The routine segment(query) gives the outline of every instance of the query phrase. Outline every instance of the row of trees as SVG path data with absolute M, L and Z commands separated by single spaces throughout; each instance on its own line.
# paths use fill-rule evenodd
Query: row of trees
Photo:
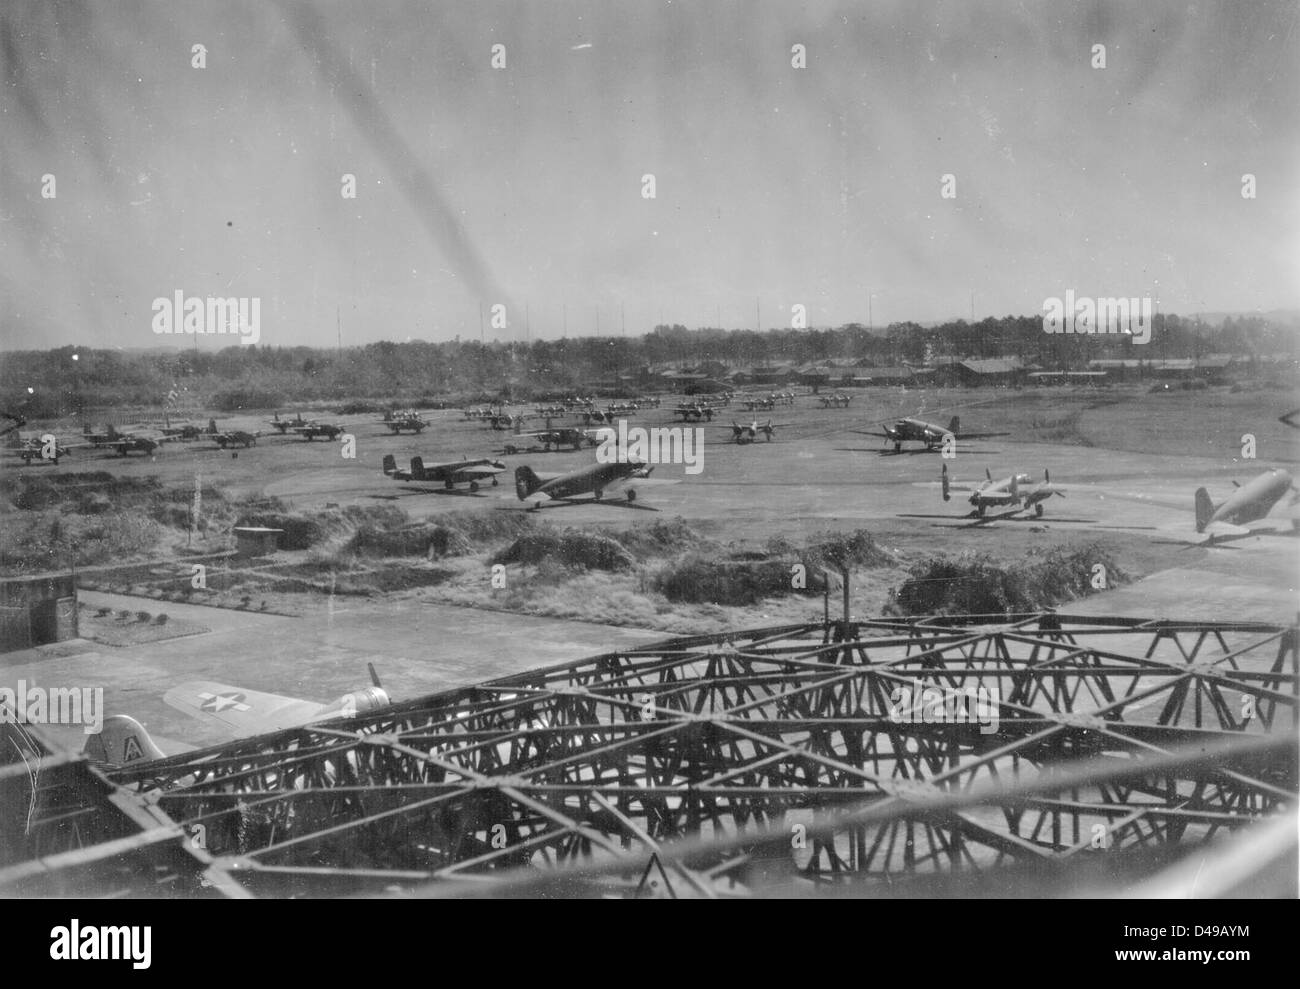
M 633 378 L 633 388 L 650 385 L 651 369 L 712 361 L 736 368 L 787 360 L 799 365 L 827 360 L 868 361 L 877 365 L 920 364 L 940 356 L 985 357 L 1016 354 L 1049 368 L 1079 367 L 1091 357 L 1186 357 L 1221 351 L 1242 355 L 1293 352 L 1298 341 L 1294 328 L 1260 317 L 1229 319 L 1220 327 L 1157 313 L 1150 344 L 1138 347 L 1127 337 L 1045 335 L 1040 316 L 1011 316 L 972 323 L 959 320 L 927 328 L 908 321 L 874 331 L 855 323 L 832 329 L 776 329 L 764 332 L 662 325 L 640 337 L 588 337 L 522 342 L 381 342 L 343 350 L 305 347 L 230 346 L 216 352 L 199 349 L 129 352 L 73 347 L 12 353 L 0 365 L 0 390 L 5 410 L 19 410 L 31 418 L 75 415 L 104 406 L 237 408 L 362 397 L 387 397 L 395 401 L 472 401 L 503 394 L 526 399 L 548 392 L 574 391 L 624 375 Z

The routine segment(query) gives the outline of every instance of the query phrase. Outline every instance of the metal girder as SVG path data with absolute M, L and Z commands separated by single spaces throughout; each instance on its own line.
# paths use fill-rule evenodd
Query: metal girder
M 652 878 L 660 894 L 687 896 L 816 891 L 828 885 L 872 893 L 903 884 L 1037 874 L 1059 876 L 1121 862 L 1152 874 L 1182 853 L 1295 806 L 1300 687 L 1296 626 L 1063 616 L 1046 613 L 799 625 L 676 639 L 435 694 L 351 720 L 287 730 L 105 774 L 81 764 L 67 793 L 18 842 L 32 858 L 67 836 L 66 815 L 104 805 L 105 795 L 137 803 L 175 835 L 204 834 L 203 855 L 186 853 L 192 888 L 223 893 L 334 895 L 401 891 L 643 896 Z M 123 837 L 92 813 L 76 839 L 88 847 Z M 0 778 L 0 786 L 21 786 L 22 774 Z

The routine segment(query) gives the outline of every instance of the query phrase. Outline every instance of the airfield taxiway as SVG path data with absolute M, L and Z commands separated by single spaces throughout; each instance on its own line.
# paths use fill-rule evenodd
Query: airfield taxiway
M 679 515 L 713 539 L 754 544 L 781 535 L 796 541 L 832 530 L 869 529 L 881 544 L 934 553 L 978 549 L 1020 553 L 1035 546 L 1096 535 L 1143 551 L 1149 573 L 1143 580 L 1063 606 L 1072 612 L 1194 619 L 1293 621 L 1300 601 L 1300 542 L 1288 519 L 1265 532 L 1205 547 L 1193 531 L 1193 491 L 1204 483 L 1217 502 L 1240 482 L 1271 466 L 1297 471 L 1300 434 L 1276 423 L 1291 395 L 1149 395 L 1134 389 L 1103 395 L 1045 389 L 1003 395 L 876 393 L 844 411 L 815 408 L 811 397 L 759 417 L 780 424 L 772 443 L 732 444 L 730 421 L 754 418 L 729 409 L 705 425 L 703 471 L 690 475 L 680 465 L 660 464 L 632 506 L 612 492 L 603 502 L 549 507 L 538 514 L 558 524 L 627 526 Z M 374 662 L 395 699 L 665 637 L 661 633 L 439 605 L 407 595 L 398 600 L 361 599 L 301 618 L 229 612 L 189 605 L 167 605 L 175 618 L 191 617 L 212 631 L 131 648 L 69 643 L 0 656 L 0 683 L 103 684 L 109 710 L 137 714 L 156 734 L 201 744 L 221 740 L 159 700 L 169 686 L 200 677 L 324 702 L 366 682 L 366 661 Z M 159 474 L 167 485 L 216 484 L 243 502 L 274 495 L 304 514 L 332 505 L 394 504 L 416 518 L 447 511 L 521 511 L 511 472 L 522 463 L 552 474 L 593 462 L 593 450 L 500 455 L 508 436 L 449 411 L 430 413 L 431 427 L 419 436 L 389 436 L 373 415 L 338 419 L 356 436 L 356 459 L 342 457 L 342 444 L 271 435 L 237 456 L 196 444 L 171 444 L 153 458 L 78 457 L 41 471 L 109 470 L 128 475 Z M 962 481 L 1048 470 L 1067 496 L 1048 500 L 1045 517 L 972 518 L 959 494 L 944 504 L 939 489 L 940 453 L 882 450 L 882 440 L 858 432 L 891 415 L 914 414 L 944 402 L 958 406 L 967 428 L 1013 435 L 959 444 L 948 471 Z M 434 485 L 389 481 L 379 470 L 388 452 L 402 464 L 418 453 L 428 462 L 493 455 L 507 462 L 500 486 L 447 492 Z M 131 609 L 137 600 L 83 591 L 84 605 Z M 668 404 L 633 418 L 638 426 L 673 426 Z M 1243 460 L 1238 437 L 1247 430 L 1256 436 L 1257 460 Z M 259 429 L 260 416 L 221 420 L 222 429 Z M 1232 410 L 1212 418 L 1215 401 Z

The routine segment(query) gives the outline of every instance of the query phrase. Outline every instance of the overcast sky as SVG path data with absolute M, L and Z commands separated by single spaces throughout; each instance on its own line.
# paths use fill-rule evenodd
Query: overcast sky
M 480 306 L 507 305 L 508 330 L 487 329 L 488 338 L 517 338 L 547 336 L 569 335 L 646 331 L 659 321 L 740 327 L 789 325 L 791 305 L 804 304 L 815 326 L 867 320 L 883 323 L 968 316 L 987 316 L 1039 312 L 1048 295 L 1152 296 L 1164 312 L 1300 307 L 1300 117 L 1297 3 L 796 2 L 368 2 L 279 5 L 272 2 L 67 3 L 7 1 L 0 9 L 0 339 L 7 348 L 82 344 L 138 348 L 179 341 L 152 334 L 152 300 L 173 295 L 260 297 L 263 345 L 334 345 L 339 313 L 345 345 L 384 339 L 478 337 Z M 940 198 L 942 175 L 956 176 L 956 200 Z M 340 196 L 344 173 L 357 176 L 357 199 Z M 1243 173 L 1256 176 L 1257 199 L 1241 197 Z M 807 68 L 792 68 L 792 45 L 806 45 Z M 206 69 L 191 68 L 193 44 L 206 46 Z M 41 198 L 43 175 L 55 175 L 57 198 Z M 506 68 L 492 68 L 492 45 L 505 45 Z M 1106 68 L 1092 68 L 1094 44 L 1105 45 Z M 655 176 L 655 199 L 642 198 L 644 174 Z

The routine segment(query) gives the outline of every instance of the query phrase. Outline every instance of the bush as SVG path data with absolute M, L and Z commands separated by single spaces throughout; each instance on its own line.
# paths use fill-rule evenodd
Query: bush
M 545 561 L 554 561 L 570 567 L 611 571 L 632 569 L 635 564 L 634 558 L 620 542 L 607 536 L 573 529 L 566 529 L 560 533 L 541 532 L 525 534 L 490 559 L 493 564 L 518 563 L 539 564 Z
M 280 548 L 287 550 L 300 550 L 309 548 L 325 537 L 325 531 L 322 525 L 316 521 L 302 516 L 276 512 L 258 512 L 244 515 L 238 518 L 234 525 L 283 529 L 284 533 L 280 541 Z
M 791 594 L 791 565 L 785 561 L 721 561 L 696 555 L 691 555 L 662 569 L 652 577 L 652 586 L 671 601 L 695 603 L 706 602 L 722 605 L 750 605 L 769 597 Z
M 1065 547 L 1029 552 L 1022 563 L 1001 564 L 982 554 L 966 553 L 956 557 L 929 558 L 913 566 L 903 584 L 890 593 L 891 609 L 909 615 L 940 614 L 948 615 L 997 614 L 1036 611 L 1093 593 L 1092 578 L 1096 564 L 1105 567 L 1107 588 L 1117 586 L 1129 580 L 1102 544 L 1092 543 L 1079 547 Z

